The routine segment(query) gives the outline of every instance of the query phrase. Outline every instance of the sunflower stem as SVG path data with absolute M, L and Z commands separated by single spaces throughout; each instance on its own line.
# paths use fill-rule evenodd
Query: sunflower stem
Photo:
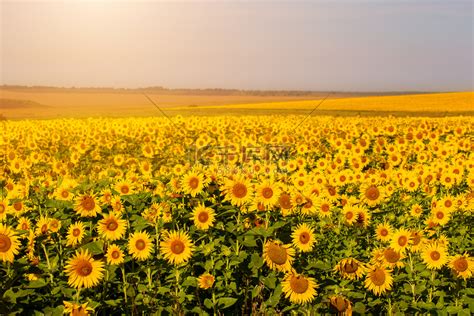
M 78 305 L 79 304 L 80 296 L 81 288 L 79 287 L 76 292 L 75 301 Z
M 411 277 L 412 281 L 416 281 L 414 279 L 414 275 L 413 260 L 411 254 L 411 252 L 408 253 L 409 259 L 410 269 L 411 273 Z M 416 301 L 415 284 L 415 282 L 411 283 L 410 281 L 411 291 L 412 289 L 413 303 L 417 302 Z
M 434 283 L 435 278 L 436 270 L 433 269 L 431 275 L 431 287 L 429 293 L 429 302 L 432 302 L 432 298 L 433 294 L 435 288 Z
M 388 316 L 392 316 L 393 315 L 392 311 L 392 307 L 391 298 L 389 295 L 388 300 L 388 308 L 387 313 L 388 311 Z
M 121 267 L 123 283 L 123 291 L 125 303 L 127 303 L 127 294 L 126 290 L 127 288 L 127 284 L 125 270 L 124 266 L 122 265 Z
M 52 268 L 50 262 L 48 253 L 46 248 L 44 244 L 45 243 L 41 243 L 43 251 L 44 252 L 47 263 L 49 276 L 50 276 L 51 283 L 53 284 L 53 279 Z

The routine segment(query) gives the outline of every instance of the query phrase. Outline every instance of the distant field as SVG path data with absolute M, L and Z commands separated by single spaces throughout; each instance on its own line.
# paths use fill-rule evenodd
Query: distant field
M 328 113 L 329 112 L 339 112 L 342 114 L 352 112 L 357 112 L 363 115 L 372 112 L 404 112 L 419 113 L 428 112 L 429 114 L 440 113 L 469 113 L 474 111 L 474 92 L 462 92 L 458 93 L 445 93 L 392 96 L 379 96 L 352 98 L 347 98 L 329 99 L 324 102 L 317 108 L 318 112 Z M 304 111 L 310 111 L 316 107 L 320 101 L 318 100 L 303 100 L 301 101 L 243 104 L 238 104 L 219 106 L 203 106 L 198 109 L 209 111 L 227 109 L 227 110 L 266 111 L 278 112 L 283 110 Z M 171 109 L 175 111 L 182 111 L 187 109 L 181 107 Z
M 162 115 L 158 110 L 143 94 L 136 92 L 107 92 L 44 90 L 0 89 L 0 114 L 9 119 L 36 118 L 77 117 L 102 116 L 113 117 L 136 116 L 151 116 Z M 455 93 L 420 94 L 406 95 L 373 96 L 345 93 L 334 93 L 315 111 L 313 115 L 368 116 L 378 115 L 413 116 L 474 115 L 474 92 L 460 92 Z M 325 93 L 301 96 L 263 95 L 245 95 L 161 94 L 156 92 L 147 94 L 169 115 L 239 115 L 298 114 L 305 115 L 312 111 L 325 95 Z

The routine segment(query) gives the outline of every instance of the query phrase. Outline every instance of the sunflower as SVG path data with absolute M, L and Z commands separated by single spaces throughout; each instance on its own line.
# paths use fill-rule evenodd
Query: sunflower
M 61 221 L 57 220 L 59 219 L 52 218 L 50 220 L 49 218 L 48 228 L 51 232 L 56 233 L 60 230 L 61 226 Z
M 360 186 L 360 197 L 363 202 L 369 206 L 375 206 L 381 203 L 384 198 L 382 187 L 379 187 L 375 184 L 370 183 L 366 183 Z
M 451 216 L 451 212 L 448 208 L 440 207 L 434 207 L 431 211 L 431 217 L 434 223 L 438 224 L 438 225 L 442 226 L 446 225 L 449 221 Z
M 411 234 L 408 230 L 401 228 L 394 232 L 391 239 L 390 245 L 394 250 L 398 251 L 403 252 L 409 247 L 410 243 Z
M 202 192 L 205 184 L 204 181 L 204 176 L 197 172 L 191 171 L 184 175 L 181 183 L 183 192 L 186 194 L 190 194 L 193 197 Z
M 20 217 L 18 221 L 18 224 L 16 228 L 18 230 L 22 230 L 26 231 L 30 229 L 31 227 L 31 221 L 26 217 Z
M 44 235 L 48 234 L 49 230 L 49 223 L 50 219 L 46 217 L 41 216 L 36 224 L 36 229 L 35 231 L 36 235 Z
M 345 205 L 342 209 L 343 218 L 344 218 L 346 224 L 351 225 L 355 223 L 357 219 L 355 207 L 349 204 L 347 205 Z
M 129 181 L 127 181 L 123 180 L 118 182 L 114 185 L 114 189 L 119 193 L 122 195 L 129 195 L 134 193 L 134 189 Z
M 381 250 L 379 255 L 382 262 L 386 267 L 392 269 L 396 267 L 402 267 L 405 265 L 404 264 L 401 260 L 405 258 L 405 254 L 398 252 L 400 251 L 396 251 L 390 247 Z
M 462 254 L 464 255 L 456 255 L 451 257 L 449 264 L 449 266 L 457 277 L 462 278 L 465 280 L 472 277 L 472 275 L 474 271 L 474 260 L 470 257 L 469 257 L 467 253 Z
M 75 288 L 90 288 L 97 285 L 103 277 L 104 263 L 101 261 L 94 260 L 87 250 L 83 250 L 76 251 L 76 253 L 73 257 L 69 259 L 65 268 L 65 272 L 68 276 L 68 284 Z
M 303 252 L 307 252 L 311 251 L 315 242 L 315 238 L 313 229 L 308 225 L 304 223 L 303 223 L 299 225 L 298 225 L 292 234 L 293 245 L 298 249 Z
M 423 211 L 423 210 L 422 206 L 418 204 L 415 204 L 411 206 L 410 213 L 411 216 L 418 218 L 422 215 Z
M 250 181 L 242 176 L 236 176 L 231 180 L 227 180 L 223 187 L 223 193 L 226 195 L 225 200 L 229 200 L 231 204 L 236 206 L 240 206 L 249 202 L 252 198 Z
M 315 205 L 315 207 L 320 217 L 328 217 L 332 214 L 331 209 L 333 205 L 333 204 L 325 195 L 324 197 L 320 197 L 316 200 Z
M 121 219 L 121 218 L 113 213 L 104 216 L 102 220 L 99 221 L 97 229 L 99 234 L 107 240 L 114 241 L 122 238 L 126 232 L 127 224 L 126 220 Z
M 100 201 L 102 205 L 109 205 L 111 204 L 113 195 L 111 190 L 109 189 L 105 189 L 100 192 L 101 198 L 100 196 Z
M 412 231 L 411 234 L 411 240 L 410 247 L 410 251 L 414 253 L 421 251 L 424 247 L 426 240 L 423 236 L 423 232 L 421 231 Z
M 263 182 L 263 183 L 256 187 L 256 201 L 262 203 L 267 209 L 271 208 L 278 203 L 280 193 L 280 189 L 277 187 L 275 183 L 269 180 L 268 180 Z
M 18 238 L 14 233 L 13 229 L 5 225 L 0 223 L 0 259 L 4 262 L 8 261 L 9 262 L 13 262 L 15 255 L 19 253 L 18 249 L 20 245 Z
M 338 295 L 337 295 L 330 297 L 329 301 L 332 311 L 338 315 L 343 316 L 348 316 L 352 315 L 352 305 L 351 301 L 342 296 Z
M 176 265 L 186 262 L 191 258 L 194 246 L 186 232 L 176 231 L 172 231 L 165 234 L 164 240 L 160 244 L 160 249 L 165 258 L 170 263 Z
M 7 205 L 6 201 L 0 200 L 0 222 L 3 222 L 7 217 Z
M 446 248 L 442 245 L 437 242 L 429 242 L 421 252 L 421 257 L 423 261 L 429 269 L 434 269 L 436 270 L 442 268 L 448 261 L 448 256 Z
M 367 275 L 365 281 L 365 288 L 371 291 L 376 295 L 380 295 L 385 293 L 385 292 L 390 290 L 393 282 L 393 278 L 391 274 L 391 271 L 382 266 L 374 265 L 368 269 Z
M 346 258 L 339 261 L 334 268 L 333 271 L 339 272 L 342 278 L 350 280 L 353 280 L 358 279 L 363 276 L 363 275 L 366 271 L 365 264 L 353 258 Z
M 62 186 L 58 188 L 57 188 L 54 193 L 54 197 L 59 200 L 65 201 L 69 201 L 72 199 L 73 195 L 70 191 L 70 189 L 66 187 Z
M 208 207 L 206 207 L 201 203 L 195 208 L 192 214 L 193 220 L 194 220 L 194 224 L 197 228 L 202 230 L 206 230 L 211 227 L 212 227 L 215 220 L 215 215 L 214 210 Z
M 75 206 L 74 208 L 77 214 L 83 217 L 94 217 L 99 213 L 101 212 L 100 206 L 97 203 L 95 195 L 87 194 L 85 194 L 80 196 L 75 199 Z
M 293 207 L 294 207 L 292 203 L 292 198 L 290 194 L 286 192 L 284 192 L 280 194 L 278 201 L 280 207 L 283 214 L 291 214 Z
M 79 304 L 75 303 L 71 303 L 66 301 L 63 301 L 64 306 L 64 310 L 63 312 L 64 314 L 68 314 L 71 316 L 86 316 L 91 314 L 89 313 L 93 311 L 93 309 L 89 307 L 88 308 L 88 303 Z
M 151 256 L 152 246 L 152 240 L 147 232 L 140 231 L 140 232 L 133 232 L 129 238 L 128 245 L 128 250 L 129 254 L 131 254 L 133 258 L 138 260 L 143 261 L 147 259 Z
M 376 239 L 382 241 L 390 241 L 392 233 L 392 229 L 391 225 L 387 222 L 385 222 L 379 224 L 376 229 Z
M 293 272 L 287 274 L 284 278 L 282 285 L 282 289 L 285 294 L 285 297 L 289 299 L 291 303 L 300 304 L 304 304 L 313 301 L 317 293 L 315 289 L 317 285 L 314 279 L 303 275 Z
M 108 248 L 107 250 L 106 257 L 107 263 L 112 265 L 116 265 L 120 264 L 124 262 L 124 254 L 121 248 L 115 244 L 111 244 Z
M 295 250 L 289 245 L 285 245 L 278 241 L 274 240 L 268 240 L 264 246 L 263 253 L 263 258 L 269 268 L 273 270 L 281 271 L 286 272 L 291 270 L 293 266 L 291 266 L 295 252 Z
M 199 276 L 197 279 L 199 287 L 200 288 L 204 289 L 208 289 L 212 287 L 215 281 L 215 277 L 212 275 L 206 272 Z
M 77 244 L 81 243 L 82 239 L 84 238 L 85 232 L 85 228 L 84 223 L 80 222 L 76 222 L 76 223 L 70 225 L 68 229 L 67 238 L 67 246 L 74 246 Z

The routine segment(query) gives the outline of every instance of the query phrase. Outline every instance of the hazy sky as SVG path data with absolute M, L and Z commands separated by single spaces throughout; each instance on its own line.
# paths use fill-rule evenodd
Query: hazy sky
M 159 85 L 174 88 L 294 89 L 362 91 L 391 90 L 474 90 L 473 41 L 473 1 L 440 1 L 425 0 L 395 1 L 274 1 L 216 1 L 212 2 L 192 1 L 116 1 L 112 0 L 10 1 L 0 0 L 1 36 L 1 72 L 0 83 L 28 85 L 139 87 Z

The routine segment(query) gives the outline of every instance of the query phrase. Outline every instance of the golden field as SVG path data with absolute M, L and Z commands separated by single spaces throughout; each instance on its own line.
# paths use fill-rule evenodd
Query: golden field
M 1 88 L 0 93 L 0 114 L 7 118 L 14 119 L 31 118 L 94 117 L 161 116 L 159 111 L 140 91 L 120 91 L 76 89 L 36 89 L 32 88 L 10 89 Z M 308 95 L 260 95 L 242 94 L 230 95 L 202 94 L 178 92 L 171 95 L 171 91 L 159 92 L 153 91 L 146 94 L 168 115 L 198 116 L 215 115 L 304 115 L 311 112 L 328 93 Z M 315 115 L 370 116 L 378 115 L 417 116 L 472 115 L 474 111 L 474 92 L 456 92 L 450 93 L 416 94 L 401 95 L 369 96 L 363 94 L 339 93 L 331 93 L 326 101 L 322 103 L 314 113 Z
M 158 315 L 162 314 L 235 315 L 291 315 L 340 314 L 403 315 L 410 314 L 471 315 L 474 311 L 472 222 L 474 207 L 474 117 L 416 118 L 305 116 L 182 116 L 169 118 L 105 118 L 2 121 L 0 188 L 0 314 L 88 315 L 97 314 Z M 383 103 L 398 104 L 400 110 L 424 109 L 443 100 L 453 102 L 449 109 L 465 110 L 472 93 L 381 98 L 364 104 L 370 111 Z M 350 108 L 360 99 L 331 101 L 325 106 Z M 418 102 L 403 107 L 400 97 Z M 311 109 L 306 101 L 298 105 Z

